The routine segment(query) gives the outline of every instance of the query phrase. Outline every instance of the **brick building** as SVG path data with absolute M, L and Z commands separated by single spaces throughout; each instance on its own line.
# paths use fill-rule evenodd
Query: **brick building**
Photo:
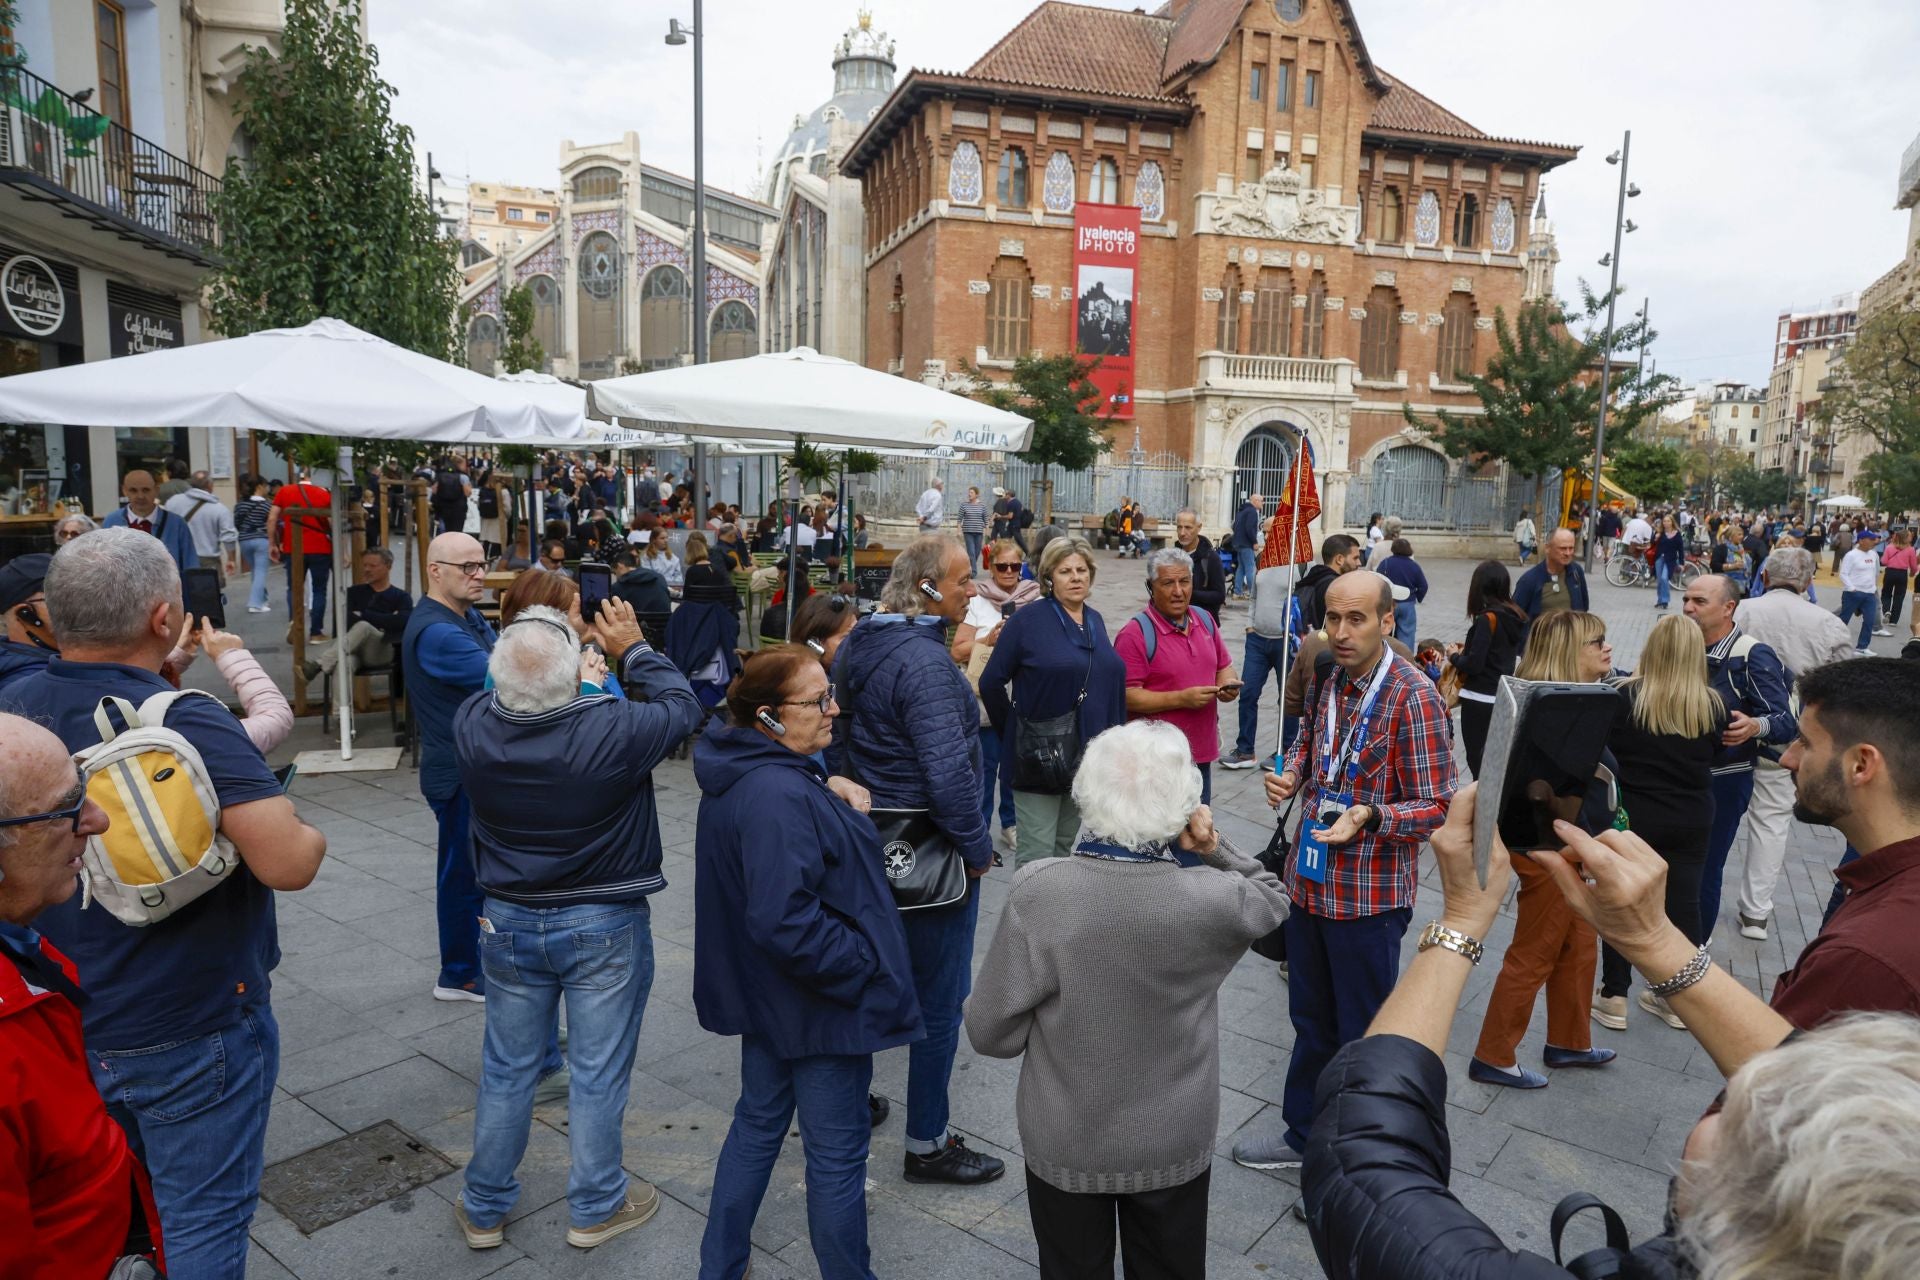
M 1350 480 L 1370 481 L 1359 500 L 1397 509 L 1414 524 L 1461 468 L 1404 421 L 1401 405 L 1472 411 L 1477 405 L 1457 375 L 1485 367 L 1495 309 L 1515 310 L 1528 288 L 1529 249 L 1551 254 L 1524 222 L 1546 171 L 1575 157 L 1576 148 L 1490 136 L 1373 65 L 1349 0 L 1175 0 L 1151 14 L 1048 0 L 962 73 L 911 70 L 846 153 L 841 172 L 862 181 L 866 275 L 865 358 L 870 365 L 937 382 L 958 377 L 963 360 L 988 371 L 1009 369 L 1017 354 L 1070 350 L 1072 225 L 1075 200 L 1139 205 L 1143 227 L 1136 312 L 1135 414 L 1144 448 L 1182 454 L 1192 466 L 1191 499 L 1210 528 L 1223 523 L 1243 492 L 1282 493 L 1301 437 L 1309 439 L 1331 528 L 1341 528 Z M 1122 449 L 1132 424 L 1113 428 Z

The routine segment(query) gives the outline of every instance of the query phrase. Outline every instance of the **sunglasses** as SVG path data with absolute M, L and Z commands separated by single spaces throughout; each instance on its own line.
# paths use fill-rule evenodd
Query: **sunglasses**
M 1021 570 L 1023 566 L 1022 562 L 1010 562 L 1008 563 L 995 563 L 992 567 L 995 571 L 1006 572 L 1017 572 Z

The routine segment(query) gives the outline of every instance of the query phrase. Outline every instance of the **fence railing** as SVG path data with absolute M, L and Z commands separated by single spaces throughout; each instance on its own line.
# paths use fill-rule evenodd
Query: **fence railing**
M 1556 520 L 1560 509 L 1561 478 L 1551 476 L 1537 494 L 1533 478 L 1505 474 L 1492 477 L 1449 475 L 1443 478 L 1356 476 L 1349 480 L 1344 511 L 1345 527 L 1359 530 L 1372 512 L 1399 517 L 1409 530 L 1490 533 L 1511 531 L 1521 509 L 1528 509 L 1543 532 Z M 1541 509 L 1551 513 L 1547 519 L 1540 518 Z
M 880 472 L 849 481 L 859 510 L 875 518 L 903 518 L 913 515 L 916 502 L 933 475 L 942 479 L 948 513 L 952 514 L 970 486 L 977 486 L 990 505 L 992 488 L 1005 487 L 1036 511 L 1042 510 L 1042 467 L 1012 459 L 1001 462 L 950 461 L 889 458 Z M 1118 507 L 1122 495 L 1136 498 L 1148 515 L 1167 520 L 1188 501 L 1190 474 L 1185 458 L 1165 453 L 1151 456 L 1138 465 L 1110 457 L 1083 471 L 1070 471 L 1055 465 L 1046 471 L 1052 482 L 1052 510 L 1058 515 L 1099 515 Z
M 0 182 L 47 189 L 90 221 L 150 238 L 166 251 L 206 263 L 217 253 L 221 237 L 213 206 L 220 180 L 96 111 L 31 72 L 14 68 L 0 73 Z

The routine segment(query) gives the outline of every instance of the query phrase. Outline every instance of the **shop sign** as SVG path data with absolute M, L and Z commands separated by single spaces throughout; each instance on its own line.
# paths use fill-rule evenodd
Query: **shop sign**
M 51 267 L 38 258 L 23 254 L 8 259 L 0 268 L 0 304 L 20 331 L 34 338 L 50 338 L 60 330 L 65 319 L 67 305 L 65 292 Z
M 110 310 L 110 349 L 113 357 L 139 354 L 182 346 L 180 316 L 177 307 L 170 313 L 115 303 Z

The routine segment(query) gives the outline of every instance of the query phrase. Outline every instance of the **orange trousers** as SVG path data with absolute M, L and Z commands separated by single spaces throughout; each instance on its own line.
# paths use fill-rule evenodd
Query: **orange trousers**
M 1528 858 L 1516 854 L 1512 864 L 1520 882 L 1515 933 L 1491 993 L 1475 1056 L 1489 1065 L 1508 1069 L 1517 1064 L 1516 1050 L 1527 1029 L 1540 987 L 1546 986 L 1548 1016 L 1547 1043 L 1557 1048 L 1584 1050 L 1591 1047 L 1590 1006 L 1597 965 L 1597 935 L 1592 927 L 1575 915 L 1549 874 Z

